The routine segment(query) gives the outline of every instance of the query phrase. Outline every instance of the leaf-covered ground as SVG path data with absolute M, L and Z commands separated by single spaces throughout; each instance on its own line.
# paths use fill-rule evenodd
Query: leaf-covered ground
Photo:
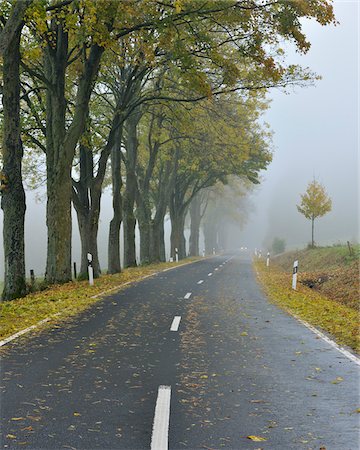
M 347 306 L 358 310 L 359 306 L 359 266 L 360 246 L 352 246 L 352 252 L 351 256 L 347 246 L 334 246 L 327 247 L 288 252 L 273 259 L 276 265 L 286 273 L 292 273 L 293 261 L 299 259 L 299 282 L 317 291 L 326 297 Z
M 94 280 L 94 286 L 89 286 L 88 281 L 80 281 L 72 282 L 62 285 L 56 285 L 43 291 L 30 294 L 23 298 L 0 303 L 0 339 L 3 339 L 15 333 L 35 324 L 46 318 L 52 319 L 38 327 L 39 330 L 54 325 L 54 322 L 58 322 L 66 319 L 79 313 L 101 299 L 101 295 L 95 298 L 91 297 L 113 289 L 121 289 L 122 286 L 130 282 L 135 282 L 144 277 L 174 266 L 192 262 L 197 260 L 197 258 L 189 258 L 185 262 L 173 263 L 163 263 L 126 269 L 119 274 L 111 275 L 104 275 L 99 278 Z
M 359 315 L 356 309 L 339 302 L 335 301 L 316 291 L 300 283 L 298 283 L 296 292 L 291 288 L 292 277 L 292 273 L 287 273 L 273 263 L 268 269 L 265 264 L 264 260 L 256 260 L 254 264 L 257 271 L 259 279 L 270 299 L 277 304 L 291 313 L 295 314 L 302 319 L 326 332 L 334 337 L 339 344 L 348 346 L 360 354 Z

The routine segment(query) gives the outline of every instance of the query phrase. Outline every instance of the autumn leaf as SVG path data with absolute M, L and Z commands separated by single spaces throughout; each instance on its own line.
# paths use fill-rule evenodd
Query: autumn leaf
M 25 418 L 21 417 L 15 417 L 11 418 L 12 421 L 16 421 L 25 420 Z
M 247 439 L 251 439 L 250 440 L 258 442 L 263 441 L 267 441 L 267 439 L 263 437 L 253 435 L 249 435 L 248 437 L 247 435 Z
M 16 436 L 12 434 L 8 434 L 7 433 L 6 438 L 11 439 L 16 439 Z
M 340 377 L 337 377 L 334 381 L 333 379 L 332 384 L 338 384 L 342 382 L 343 381 L 345 380 L 343 378 L 339 376 Z
M 248 336 L 248 333 L 244 331 L 244 332 L 241 333 L 241 336 Z
M 81 414 L 77 412 L 74 412 L 73 415 L 76 416 L 81 416 Z

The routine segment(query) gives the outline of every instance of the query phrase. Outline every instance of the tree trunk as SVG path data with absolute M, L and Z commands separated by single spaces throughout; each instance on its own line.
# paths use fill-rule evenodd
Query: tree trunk
M 101 272 L 98 254 L 97 240 L 101 198 L 103 177 L 98 178 L 94 178 L 93 169 L 93 156 L 91 150 L 80 145 L 80 177 L 78 182 L 73 181 L 73 203 L 77 214 L 81 243 L 81 265 L 79 278 L 84 279 L 88 277 L 88 253 L 92 254 L 92 259 L 93 273 L 95 278 L 99 277 Z M 103 168 L 100 165 L 99 171 Z
M 164 231 L 164 215 L 161 217 L 157 217 L 151 221 L 151 229 L 150 252 L 150 262 L 165 262 L 166 260 L 165 250 Z
M 313 216 L 312 218 L 312 243 L 311 245 L 313 249 L 315 245 L 314 238 L 314 222 L 315 218 Z
M 164 221 L 161 221 L 163 222 L 159 225 L 160 235 L 160 260 L 161 262 L 165 262 L 166 261 L 165 242 L 165 234 L 164 225 Z
M 174 174 L 172 170 L 173 162 L 169 159 L 165 164 L 161 165 L 159 169 L 157 184 L 157 189 L 153 191 L 154 202 L 156 206 L 155 216 L 151 222 L 151 232 L 150 255 L 151 262 L 166 262 L 164 231 L 164 220 L 169 203 L 173 186 Z
M 126 183 L 123 206 L 124 216 L 124 267 L 136 267 L 135 229 L 136 221 L 134 209 L 137 191 L 136 164 L 138 147 L 137 128 L 141 115 L 139 110 L 131 115 L 127 120 L 125 145 L 126 151 Z
M 65 79 L 68 45 L 68 36 L 61 26 L 57 26 L 57 49 L 46 48 L 45 65 L 46 76 L 50 84 L 47 87 L 46 118 L 47 177 L 47 217 L 46 221 L 48 230 L 47 261 L 45 278 L 48 283 L 60 283 L 72 280 L 71 267 L 71 237 L 72 233 L 71 206 L 72 189 L 71 170 L 72 157 L 65 152 L 64 143 L 66 134 L 65 125 L 66 108 L 65 89 Z
M 122 124 L 119 128 L 116 138 L 116 143 L 111 152 L 112 185 L 113 203 L 113 217 L 110 223 L 108 245 L 108 274 L 121 273 L 120 250 L 120 231 L 122 220 L 122 197 L 121 190 L 122 186 L 121 167 L 121 153 L 122 131 Z
M 71 237 L 72 233 L 71 210 L 72 185 L 70 169 L 64 170 L 62 174 L 58 173 L 54 173 L 48 167 L 47 176 L 47 218 L 46 222 L 48 230 L 47 257 L 46 274 L 45 278 L 48 283 L 61 283 L 71 281 L 72 277 L 71 268 Z
M 76 146 L 80 137 L 84 132 L 91 93 L 99 68 L 100 59 L 104 50 L 96 44 L 92 45 L 83 67 L 83 72 L 80 77 L 75 102 L 75 108 L 71 124 L 66 128 L 66 101 L 65 90 L 66 72 L 68 65 L 68 34 L 61 22 L 53 20 L 50 26 L 56 37 L 55 43 L 45 49 L 45 75 L 47 80 L 46 103 L 46 145 L 47 167 L 47 218 L 48 238 L 47 259 L 45 279 L 49 283 L 62 283 L 72 280 L 71 261 L 71 245 L 72 225 L 71 214 L 72 184 L 71 171 Z
M 135 173 L 131 171 L 127 171 L 126 182 L 126 187 L 124 195 L 123 209 L 124 215 L 124 267 L 136 267 L 136 256 L 135 237 L 135 233 L 136 221 L 134 213 L 134 208 L 136 192 L 136 187 L 135 185 L 136 181 L 135 177 Z
M 148 264 L 150 261 L 150 253 L 151 231 L 151 210 L 149 206 L 145 204 L 147 199 L 142 198 L 140 201 L 138 199 L 137 213 L 137 217 L 139 226 L 140 236 L 140 264 Z
M 190 256 L 199 256 L 199 236 L 200 232 L 201 212 L 201 203 L 199 196 L 195 196 L 190 205 L 190 218 L 191 220 L 190 229 L 189 252 Z
M 101 273 L 99 260 L 98 255 L 97 235 L 98 233 L 98 221 L 99 215 L 91 213 L 85 214 L 78 212 L 78 219 L 79 229 L 81 241 L 81 267 L 79 277 L 80 279 L 84 279 L 88 278 L 88 262 L 87 255 L 89 252 L 92 256 L 92 260 L 93 274 L 94 278 L 99 277 Z
M 203 225 L 204 236 L 205 242 L 205 251 L 207 255 L 212 254 L 215 248 L 215 252 L 217 248 L 217 227 L 215 222 L 213 222 L 205 221 Z
M 3 235 L 5 266 L 4 289 L 2 295 L 2 300 L 9 300 L 26 295 L 25 264 L 24 226 L 26 205 L 24 187 L 23 189 L 21 166 L 23 154 L 23 150 L 20 133 L 20 116 L 19 112 L 20 92 L 20 77 L 19 73 L 20 55 L 19 49 L 22 26 L 19 26 L 5 50 L 3 57 L 3 167 L 1 175 L 1 190 L 2 196 L 1 207 L 4 214 Z
M 178 256 L 179 260 L 186 258 L 186 242 L 184 234 L 185 216 L 183 212 L 176 211 L 172 211 L 172 207 L 171 209 L 170 215 L 171 221 L 171 255 L 175 260 L 176 254 L 176 247 L 178 250 Z

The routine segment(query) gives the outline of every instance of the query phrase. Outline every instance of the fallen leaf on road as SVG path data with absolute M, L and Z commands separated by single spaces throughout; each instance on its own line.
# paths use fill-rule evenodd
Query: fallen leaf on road
M 6 438 L 11 439 L 16 439 L 16 436 L 12 434 L 8 434 L 7 433 Z
M 41 417 L 39 416 L 34 416 L 28 415 L 27 418 L 29 418 L 31 420 L 36 421 L 40 421 L 41 419 Z
M 244 331 L 244 332 L 241 333 L 241 336 L 248 336 L 248 333 Z
M 81 414 L 77 412 L 74 412 L 73 415 L 76 416 L 81 416 Z
M 25 420 L 25 418 L 21 417 L 15 417 L 11 418 L 12 421 L 16 421 Z
M 247 435 L 247 438 L 253 441 L 267 441 L 267 439 L 262 437 L 253 435 L 249 435 L 248 437 Z
M 336 379 L 332 381 L 332 384 L 337 384 L 345 380 L 341 377 L 337 377 Z

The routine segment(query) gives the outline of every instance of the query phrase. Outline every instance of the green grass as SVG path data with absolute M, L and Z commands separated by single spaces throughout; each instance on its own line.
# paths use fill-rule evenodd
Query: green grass
M 299 267 L 303 271 L 326 271 L 348 266 L 360 260 L 360 245 L 352 245 L 353 251 L 353 255 L 350 255 L 348 247 L 343 245 L 334 245 L 336 246 L 324 247 L 316 247 L 313 249 L 306 249 L 287 252 L 272 259 L 287 272 L 292 272 L 293 263 L 296 259 L 299 260 Z
M 88 308 L 101 299 L 101 297 L 91 298 L 93 296 L 109 290 L 115 288 L 121 289 L 125 283 L 131 282 L 135 282 L 145 276 L 151 275 L 162 270 L 172 267 L 190 263 L 198 260 L 201 258 L 189 258 L 178 263 L 162 263 L 126 269 L 119 274 L 111 275 L 104 275 L 94 281 L 94 286 L 89 286 L 88 281 L 80 281 L 72 282 L 62 285 L 56 285 L 43 291 L 30 294 L 23 298 L 17 299 L 10 301 L 5 301 L 0 303 L 0 339 L 3 339 L 23 329 L 36 324 L 41 320 L 50 317 L 51 320 L 42 325 L 39 330 L 53 326 L 55 322 L 65 321 Z

